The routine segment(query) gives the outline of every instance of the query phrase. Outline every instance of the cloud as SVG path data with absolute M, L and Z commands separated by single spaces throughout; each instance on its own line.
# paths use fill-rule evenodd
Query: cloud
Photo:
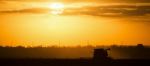
M 69 9 L 63 12 L 65 13 L 62 15 L 76 15 L 74 14 L 83 15 L 100 16 L 108 16 L 109 17 L 110 16 L 114 16 L 112 17 L 117 16 L 117 17 L 120 16 L 144 16 L 148 14 L 150 14 L 150 6 L 139 6 L 133 5 L 135 6 L 131 5 L 112 5 L 114 6 L 110 5 L 106 5 L 108 6 L 101 6 L 87 7 L 77 8 L 73 9 Z
M 98 16 L 113 17 L 117 17 L 124 16 L 122 17 L 127 16 L 145 16 L 149 14 L 150 14 L 150 6 L 148 5 L 141 6 L 131 5 L 109 5 L 105 6 L 90 6 L 86 7 L 88 6 L 76 8 L 70 8 L 64 9 L 63 13 L 60 15 L 83 15 Z M 31 9 L 27 9 L 13 10 L 8 10 L 0 11 L 0 13 L 28 13 L 39 14 L 43 13 L 44 14 L 48 13 L 52 10 L 48 8 L 29 8 Z
M 51 10 L 50 9 L 44 8 L 30 8 L 32 9 L 27 9 L 15 10 L 10 10 L 0 11 L 0 13 L 38 13 L 36 14 L 43 13 L 47 13 Z

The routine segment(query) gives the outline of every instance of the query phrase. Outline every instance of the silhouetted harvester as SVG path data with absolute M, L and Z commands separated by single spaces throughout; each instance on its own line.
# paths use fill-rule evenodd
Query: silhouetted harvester
M 108 57 L 108 52 L 107 51 L 111 49 L 107 49 L 99 48 L 98 49 L 94 49 L 94 54 L 93 59 L 96 60 L 100 60 L 105 61 L 110 60 L 109 55 Z

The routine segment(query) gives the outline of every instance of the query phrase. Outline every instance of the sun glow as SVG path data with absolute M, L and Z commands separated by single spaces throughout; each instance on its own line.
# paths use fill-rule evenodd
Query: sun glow
M 51 9 L 63 9 L 64 8 L 64 4 L 60 3 L 51 3 L 50 6 Z
M 64 9 L 64 4 L 60 3 L 51 3 L 49 6 L 49 7 L 51 10 L 51 14 L 62 14 Z

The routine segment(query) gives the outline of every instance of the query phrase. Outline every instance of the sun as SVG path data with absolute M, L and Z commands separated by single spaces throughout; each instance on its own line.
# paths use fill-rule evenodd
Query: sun
M 52 9 L 63 9 L 64 8 L 64 4 L 62 3 L 51 3 L 49 7 Z
M 51 14 L 62 14 L 64 9 L 64 4 L 62 3 L 51 3 L 49 6 L 49 7 L 51 10 Z

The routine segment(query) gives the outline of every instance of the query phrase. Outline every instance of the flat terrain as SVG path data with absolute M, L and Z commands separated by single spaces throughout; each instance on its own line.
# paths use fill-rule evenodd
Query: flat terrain
M 1 59 L 0 62 L 0 66 L 146 66 L 144 65 L 150 66 L 150 60 L 146 59 L 148 60 L 144 59 L 146 60 L 142 59 L 140 61 L 140 59 L 138 60 L 132 59 L 128 60 L 130 59 L 126 60 L 128 59 L 124 60 L 126 59 L 122 60 L 124 59 L 118 60 L 106 60 L 108 61 L 101 60 L 85 59 Z

